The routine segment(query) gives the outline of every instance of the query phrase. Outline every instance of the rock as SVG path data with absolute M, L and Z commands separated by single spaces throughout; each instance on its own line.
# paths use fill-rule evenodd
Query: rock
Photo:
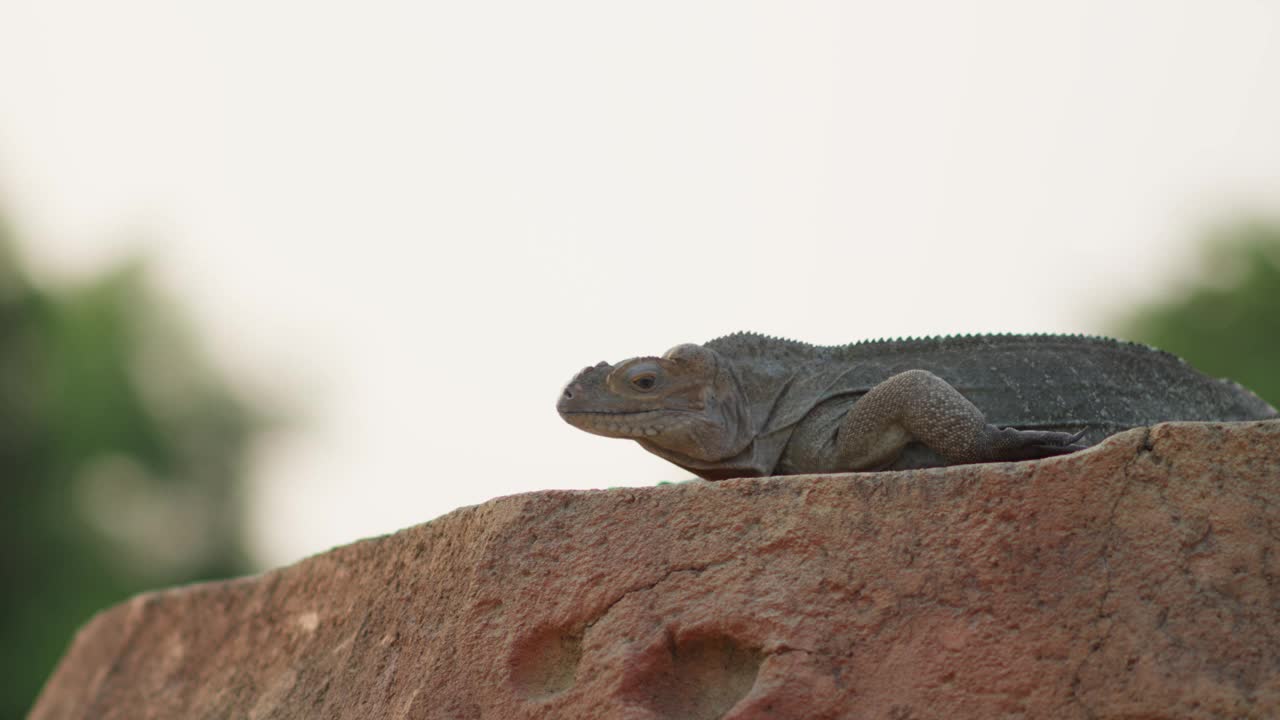
M 1089 451 L 1044 461 L 897 472 L 759 479 L 589 492 L 548 491 L 501 498 L 386 537 L 365 540 L 262 575 L 143 595 L 100 614 L 82 629 L 34 707 L 32 720 L 139 718 L 391 718 L 395 719 L 658 718 L 1169 718 L 1280 717 L 1280 421 L 1236 424 L 1170 424 L 1124 433 Z

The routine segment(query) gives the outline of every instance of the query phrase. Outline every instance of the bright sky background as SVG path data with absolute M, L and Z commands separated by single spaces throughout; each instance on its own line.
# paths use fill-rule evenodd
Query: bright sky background
M 686 476 L 630 443 L 580 434 L 557 419 L 553 400 L 576 369 L 748 328 L 827 344 L 883 335 L 1009 330 L 1098 332 L 1115 313 L 1188 271 L 1198 230 L 1231 213 L 1280 211 L 1280 4 L 1267 0 L 872 2 L 373 2 L 4 0 L 0 5 L 0 197 L 30 243 L 24 250 L 46 277 L 71 279 L 143 250 L 161 284 L 193 314 L 220 363 L 258 391 L 307 409 L 311 421 L 264 444 L 255 464 L 253 545 L 262 563 L 277 564 L 363 536 L 391 531 L 502 494 L 541 489 L 645 485 Z

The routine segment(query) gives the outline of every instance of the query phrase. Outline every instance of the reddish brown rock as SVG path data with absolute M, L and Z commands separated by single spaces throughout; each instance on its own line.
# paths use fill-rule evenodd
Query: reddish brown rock
M 81 631 L 33 710 L 33 720 L 137 718 L 361 718 L 425 719 L 614 718 L 1139 718 L 1280 717 L 1280 422 L 1235 425 L 1179 424 L 1126 433 L 1089 452 L 1045 461 L 877 474 L 796 477 L 587 492 L 552 491 L 502 498 L 387 537 L 357 543 L 257 577 L 148 594 L 100 614 Z

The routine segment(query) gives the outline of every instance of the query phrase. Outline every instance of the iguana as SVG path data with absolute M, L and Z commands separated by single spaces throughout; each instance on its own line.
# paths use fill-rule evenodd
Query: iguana
M 1277 417 L 1277 410 L 1238 384 L 1205 376 L 1174 355 L 1144 345 L 1098 337 L 1067 335 L 978 335 L 867 341 L 840 346 L 818 346 L 751 333 L 735 333 L 703 344 L 679 344 L 660 357 L 637 357 L 612 366 L 604 361 L 577 374 L 564 389 L 556 407 L 565 421 L 592 434 L 636 440 L 644 448 L 706 479 L 916 467 L 1048 457 L 1080 450 L 1120 430 L 1171 420 L 1242 421 Z

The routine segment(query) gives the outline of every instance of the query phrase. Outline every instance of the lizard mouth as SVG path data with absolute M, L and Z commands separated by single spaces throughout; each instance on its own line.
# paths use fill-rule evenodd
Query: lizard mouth
M 561 411 L 561 416 L 568 422 L 576 427 L 591 433 L 611 437 L 632 438 L 653 437 L 687 422 L 689 413 L 683 411 L 661 410 L 631 411 L 621 412 L 576 410 L 574 411 Z

